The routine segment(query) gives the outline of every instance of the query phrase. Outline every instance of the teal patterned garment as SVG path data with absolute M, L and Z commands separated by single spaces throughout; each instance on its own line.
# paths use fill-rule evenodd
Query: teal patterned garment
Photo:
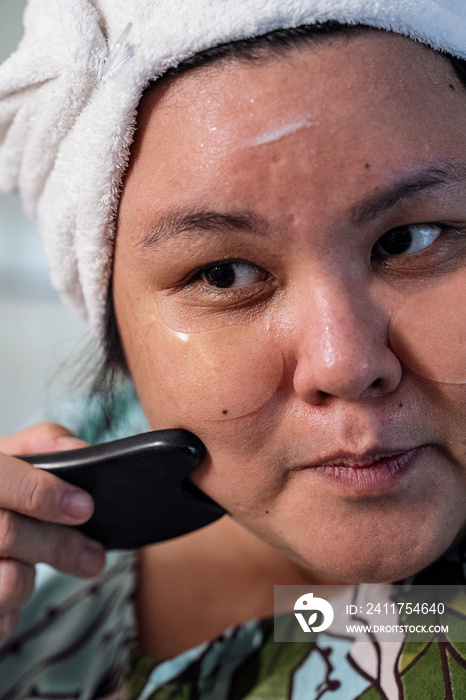
M 39 564 L 35 594 L 24 608 L 15 634 L 0 650 L 0 700 L 41 699 L 46 700 L 96 700 L 100 699 L 165 700 L 466 700 L 466 643 L 457 643 L 439 635 L 424 643 L 406 645 L 405 641 L 380 643 L 372 636 L 362 640 L 338 639 L 322 632 L 315 641 L 274 642 L 273 618 L 251 621 L 170 660 L 158 662 L 141 654 L 137 648 L 137 632 L 132 598 L 136 575 L 136 554 L 129 552 L 115 552 L 110 555 L 106 569 L 95 579 L 85 581 L 61 574 L 44 565 Z M 99 399 L 74 401 L 46 418 L 63 424 L 88 443 L 101 442 L 149 430 L 141 409 L 130 387 L 123 387 L 113 407 L 112 427 L 108 429 Z M 403 584 L 401 590 L 414 584 L 466 584 L 466 545 L 463 541 L 432 566 Z M 466 625 L 466 606 L 463 601 L 452 613 Z M 289 627 L 293 619 L 288 614 L 280 616 L 277 625 Z
M 357 641 L 348 635 L 338 638 L 325 632 L 318 635 L 316 641 L 275 642 L 273 618 L 251 622 L 228 631 L 216 640 L 201 645 L 173 659 L 158 663 L 136 651 L 132 652 L 131 669 L 128 675 L 127 696 L 130 700 L 448 700 L 466 700 L 466 643 L 453 642 L 444 634 L 434 634 L 428 642 L 406 643 L 405 639 L 395 642 L 379 642 L 371 635 L 359 636 Z M 466 581 L 466 542 L 463 541 L 434 565 L 417 576 L 396 586 L 400 596 L 417 584 L 453 583 L 464 585 Z M 450 612 L 466 627 L 466 602 L 464 594 Z M 295 617 L 290 613 L 277 618 L 274 625 L 296 630 Z
M 123 684 L 127 672 L 129 651 L 135 646 L 136 628 L 132 598 L 135 586 L 136 556 L 134 552 L 111 552 L 106 568 L 99 576 L 91 580 L 82 580 L 57 572 L 45 564 L 36 566 L 36 588 L 33 596 L 23 609 L 14 635 L 0 650 L 0 700 L 18 700 L 24 698 L 46 698 L 52 700 L 87 700 L 112 696 Z M 98 398 L 74 400 L 60 406 L 55 413 L 51 413 L 44 418 L 60 423 L 88 443 L 102 442 L 149 430 L 149 428 L 131 387 L 123 387 L 114 403 L 111 427 L 107 427 L 106 415 Z
M 121 685 L 126 673 L 128 653 L 135 643 L 136 632 L 132 600 L 135 578 L 134 553 L 112 553 L 105 571 L 98 577 L 90 581 L 85 581 L 61 574 L 43 564 L 37 567 L 36 593 L 23 609 L 19 624 L 14 635 L 0 650 L 0 699 L 15 700 L 22 698 L 44 698 L 58 700 L 88 699 L 110 697 Z

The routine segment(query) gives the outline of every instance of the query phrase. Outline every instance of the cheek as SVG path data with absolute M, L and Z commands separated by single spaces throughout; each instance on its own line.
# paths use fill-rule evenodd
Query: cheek
M 441 438 L 441 442 L 447 455 L 456 466 L 457 476 L 466 489 L 466 436 L 464 427 L 466 410 L 466 384 L 452 384 L 432 382 L 426 382 L 423 386 L 423 390 L 429 398 L 432 407 L 431 411 L 437 433 Z
M 405 365 L 419 377 L 417 384 L 422 394 L 428 398 L 436 432 L 449 455 L 458 464 L 462 474 L 461 478 L 466 482 L 466 442 L 464 428 L 464 417 L 466 410 L 466 272 L 462 268 L 444 277 L 429 289 L 410 298 L 400 309 L 391 322 L 389 331 L 390 341 L 395 352 Z
M 390 341 L 394 351 L 407 367 L 420 376 L 436 382 L 450 384 L 466 384 L 466 271 L 462 268 L 454 274 L 451 274 L 430 289 L 410 298 L 395 316 L 390 325 Z
M 284 360 L 278 345 L 262 330 L 246 325 L 215 328 L 195 333 L 182 333 L 171 328 L 164 321 L 149 294 L 142 291 L 139 300 L 130 285 L 125 286 L 114 284 L 115 306 L 120 333 L 129 367 L 145 414 L 153 430 L 184 428 L 196 434 L 207 446 L 207 456 L 195 475 L 197 485 L 208 486 L 207 492 L 221 503 L 227 493 L 232 501 L 244 503 L 246 493 L 254 494 L 254 486 L 259 482 L 268 494 L 275 492 L 279 478 L 265 472 L 258 465 L 272 460 L 271 434 L 277 429 L 277 407 L 284 371 Z M 212 483 L 216 488 L 210 493 Z
M 191 334 L 181 333 L 168 328 L 157 315 L 146 323 L 137 343 L 129 332 L 125 344 L 128 362 L 145 414 L 152 429 L 183 428 L 195 433 L 206 445 L 207 457 L 193 476 L 193 481 L 221 504 L 233 511 L 256 510 L 259 499 L 267 503 L 282 489 L 283 476 L 278 469 L 264 469 L 263 464 L 274 464 L 272 435 L 277 428 L 279 396 L 284 370 L 284 360 L 278 345 L 263 331 L 250 326 L 229 326 Z
M 175 331 L 164 324 L 156 312 L 145 333 L 140 347 L 131 348 L 128 360 L 143 403 L 149 415 L 165 416 L 165 420 L 175 419 L 187 426 L 202 428 L 214 427 L 216 423 L 228 421 L 251 415 L 263 407 L 275 393 L 283 374 L 283 356 L 278 346 L 265 332 L 249 326 L 228 326 L 195 333 L 184 333 Z

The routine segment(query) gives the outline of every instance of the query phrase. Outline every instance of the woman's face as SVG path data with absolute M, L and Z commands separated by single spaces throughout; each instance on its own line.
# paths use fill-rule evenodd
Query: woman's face
M 115 309 L 125 352 L 145 412 L 152 429 L 183 427 L 196 433 L 206 445 L 208 455 L 192 480 L 243 525 L 318 577 L 354 581 L 387 581 L 410 575 L 435 559 L 464 531 L 466 494 L 465 383 L 441 383 L 410 371 L 391 348 L 389 321 L 424 291 L 460 278 L 466 256 L 466 210 L 466 101 L 463 89 L 441 57 L 407 39 L 382 32 L 368 32 L 348 39 L 336 38 L 258 63 L 228 62 L 197 69 L 146 95 L 141 106 L 138 129 L 119 211 L 114 272 Z M 435 334 L 438 312 L 424 315 L 426 348 Z M 459 350 L 447 336 L 444 354 L 434 361 L 448 363 Z

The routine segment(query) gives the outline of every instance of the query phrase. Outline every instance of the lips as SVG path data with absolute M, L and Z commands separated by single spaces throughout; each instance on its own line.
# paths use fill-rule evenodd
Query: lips
M 402 450 L 390 451 L 373 450 L 360 455 L 338 453 L 322 461 L 316 462 L 300 467 L 296 471 L 300 472 L 305 471 L 324 479 L 355 495 L 368 495 L 386 492 L 396 486 L 411 469 L 417 464 L 421 455 L 430 444 Z

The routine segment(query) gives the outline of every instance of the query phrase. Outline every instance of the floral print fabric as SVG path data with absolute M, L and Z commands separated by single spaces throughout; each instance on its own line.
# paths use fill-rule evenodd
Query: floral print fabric
M 428 641 L 415 643 L 405 636 L 397 642 L 379 642 L 375 635 L 335 637 L 324 631 L 311 641 L 274 642 L 274 619 L 268 618 L 229 630 L 221 637 L 168 661 L 158 663 L 133 651 L 127 686 L 128 700 L 466 700 L 466 642 L 453 642 L 446 633 L 433 634 Z M 463 586 L 463 593 L 448 610 L 444 622 L 455 620 L 466 627 L 466 598 L 464 594 L 466 579 L 466 547 L 463 541 L 432 567 L 409 580 L 393 584 L 398 600 L 413 591 L 416 584 L 450 583 Z M 275 620 L 275 625 L 291 627 L 296 624 L 292 613 L 282 615 Z

